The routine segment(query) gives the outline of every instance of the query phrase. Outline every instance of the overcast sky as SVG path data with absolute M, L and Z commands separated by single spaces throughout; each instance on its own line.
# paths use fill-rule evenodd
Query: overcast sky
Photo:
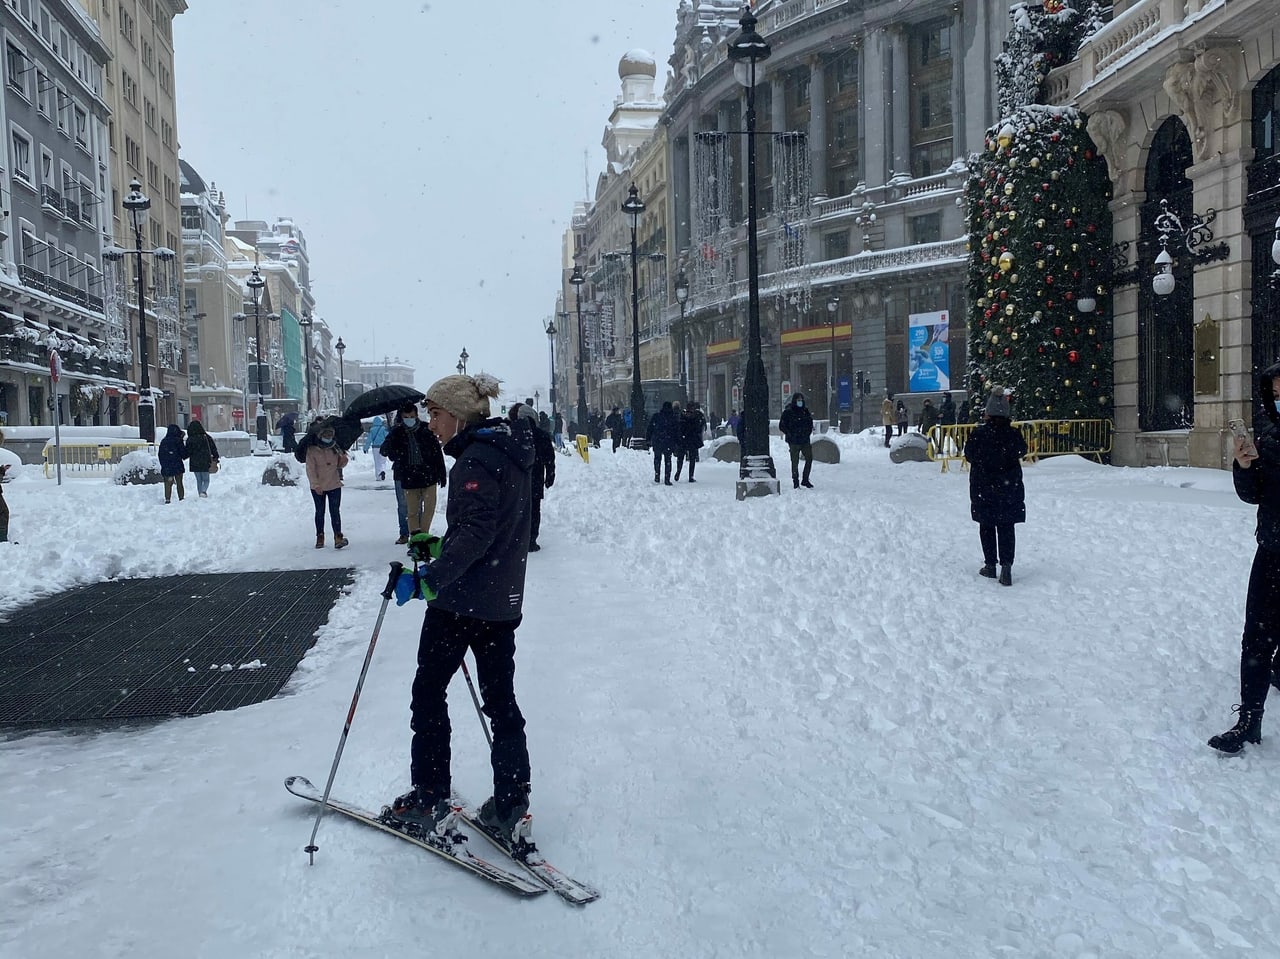
M 633 47 L 654 53 L 661 90 L 674 37 L 678 0 L 580 0 L 461 2 L 454 0 L 192 0 L 189 11 L 174 20 L 181 157 L 224 192 L 231 219 L 292 217 L 307 239 L 317 311 L 346 342 L 348 359 L 402 358 L 416 366 L 419 389 L 453 370 L 464 345 L 471 357 L 470 370 L 497 374 L 514 393 L 546 388 L 548 345 L 539 321 L 554 310 L 562 235 L 576 200 L 584 198 L 603 167 L 602 133 L 620 87 L 616 64 Z

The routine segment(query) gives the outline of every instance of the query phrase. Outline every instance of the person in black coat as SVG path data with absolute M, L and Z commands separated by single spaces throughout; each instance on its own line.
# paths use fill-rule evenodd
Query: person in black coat
M 509 409 L 508 419 L 512 426 L 513 435 L 521 442 L 533 446 L 535 461 L 530 471 L 531 487 L 531 511 L 529 551 L 534 552 L 541 550 L 537 540 L 540 531 L 541 503 L 545 491 L 553 486 L 555 479 L 555 451 L 550 436 L 538 426 L 538 421 L 531 407 L 518 402 Z
M 282 415 L 276 424 L 281 437 L 283 452 L 293 452 L 297 450 L 296 430 L 297 414 L 292 410 Z
M 1268 423 L 1251 444 L 1247 437 L 1235 438 L 1232 476 L 1238 498 L 1257 507 L 1256 549 L 1248 584 L 1239 671 L 1240 700 L 1235 727 L 1210 739 L 1208 745 L 1225 753 L 1238 753 L 1246 743 L 1260 743 L 1262 717 L 1280 643 L 1280 560 L 1280 406 L 1280 362 L 1263 371 L 1257 388 Z
M 612 450 L 615 454 L 622 443 L 626 429 L 624 419 L 618 407 L 614 406 L 605 420 L 604 426 L 610 431 L 612 442 Z
M 649 422 L 646 434 L 648 444 L 653 453 L 654 473 L 654 483 L 663 482 L 667 485 L 672 485 L 671 474 L 672 454 L 679 446 L 679 421 L 670 401 L 664 401 L 661 408 Z M 664 471 L 660 479 L 660 469 Z
M 1025 522 L 1025 493 L 1020 462 L 1027 452 L 1027 444 L 1021 433 L 1012 426 L 1010 404 L 1002 388 L 994 387 L 986 406 L 986 422 L 974 429 L 964 447 L 964 455 L 970 466 L 971 518 L 978 523 L 984 561 L 980 576 L 997 578 L 996 567 L 999 563 L 999 582 L 1006 586 L 1012 585 L 1011 570 L 1015 552 L 1015 524 Z
M 179 502 L 183 500 L 185 495 L 183 480 L 185 469 L 183 462 L 188 456 L 182 430 L 177 424 L 169 424 L 165 436 L 161 441 L 158 448 L 159 465 L 164 487 L 165 503 L 170 503 L 173 489 L 176 484 Z
M 789 447 L 793 484 L 793 488 L 813 488 L 810 478 L 813 457 L 811 439 L 814 424 L 811 412 L 807 407 L 803 393 L 795 392 L 779 417 L 779 428 Z M 799 461 L 802 456 L 804 460 L 803 479 L 799 470 Z
M 698 450 L 704 445 L 703 434 L 706 427 L 706 420 L 697 402 L 690 402 L 679 416 L 679 443 L 676 455 L 676 467 L 674 479 L 679 481 L 683 463 L 688 463 L 688 482 L 695 482 L 694 476 L 695 466 L 699 457 Z
M 445 485 L 447 477 L 446 467 L 440 445 L 430 430 L 420 421 L 416 404 L 408 403 L 401 408 L 399 419 L 379 448 L 381 455 L 392 461 L 394 477 L 404 492 L 409 533 L 429 532 L 436 505 L 437 488 Z

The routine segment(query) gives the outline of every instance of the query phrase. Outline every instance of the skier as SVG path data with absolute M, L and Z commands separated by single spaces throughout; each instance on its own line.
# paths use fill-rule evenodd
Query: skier
M 420 637 L 418 666 L 412 689 L 411 789 L 387 807 L 386 816 L 400 823 L 450 836 L 456 821 L 451 804 L 450 727 L 446 695 L 451 680 L 469 648 L 475 656 L 483 710 L 492 724 L 493 795 L 482 804 L 478 816 L 484 826 L 515 840 L 527 826 L 530 769 L 523 718 L 514 693 L 515 632 L 521 620 L 530 526 L 530 473 L 535 457 L 533 446 L 520 443 L 502 418 L 489 419 L 490 399 L 499 395 L 501 382 L 487 373 L 447 376 L 434 383 L 425 395 L 431 429 L 454 462 L 448 477 L 447 527 L 439 555 L 423 572 L 428 604 Z
M 810 478 L 813 456 L 812 452 L 811 437 L 814 425 L 812 415 L 806 406 L 803 393 L 795 392 L 779 418 L 779 427 L 789 447 L 793 484 L 793 488 L 813 488 Z M 805 462 L 802 479 L 799 469 L 799 461 L 802 456 Z
M 994 387 L 986 405 L 987 421 L 973 431 L 964 447 L 964 455 L 970 465 L 971 518 L 978 523 L 984 563 L 979 572 L 983 577 L 996 578 L 997 560 L 1000 567 L 998 577 L 1001 585 L 1012 586 L 1011 571 L 1015 548 L 1015 524 L 1025 522 L 1025 492 L 1020 462 L 1027 452 L 1027 445 L 1021 433 L 1011 425 L 1010 401 L 1001 387 Z
M 1208 740 L 1209 746 L 1226 753 L 1238 753 L 1246 743 L 1261 743 L 1261 723 L 1276 654 L 1280 646 L 1280 607 L 1275 600 L 1280 593 L 1280 405 L 1280 362 L 1262 372 L 1258 386 L 1262 407 L 1271 423 L 1251 443 L 1246 435 L 1234 439 L 1233 482 L 1239 499 L 1258 506 L 1256 533 L 1257 546 L 1248 585 L 1239 672 L 1240 701 L 1236 726 Z

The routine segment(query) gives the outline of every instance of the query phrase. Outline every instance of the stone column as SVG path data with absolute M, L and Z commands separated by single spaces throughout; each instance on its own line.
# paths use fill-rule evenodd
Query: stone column
M 890 168 L 894 175 L 910 175 L 910 130 L 911 98 L 907 26 L 893 23 L 888 32 L 892 81 L 889 92 L 887 113 L 890 117 Z
M 825 66 L 821 57 L 816 55 L 808 59 L 810 75 L 810 114 L 807 145 L 811 166 L 811 196 L 827 196 L 827 153 L 826 148 L 827 126 L 827 107 Z
M 890 135 L 887 122 L 890 110 L 886 108 L 892 83 L 890 64 L 888 33 L 882 28 L 876 28 L 867 37 L 863 44 L 862 71 L 859 106 L 861 123 L 862 178 L 867 184 L 878 185 L 886 182 L 890 154 Z

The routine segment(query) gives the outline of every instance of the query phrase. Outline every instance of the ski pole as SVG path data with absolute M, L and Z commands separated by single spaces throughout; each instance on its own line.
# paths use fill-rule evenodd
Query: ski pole
M 482 711 L 481 705 L 479 700 L 469 671 L 464 657 L 461 664 L 463 673 L 471 695 L 481 726 L 490 749 L 492 749 L 493 743 L 489 728 Z
M 319 826 L 329 798 L 330 792 L 345 745 L 366 676 L 389 602 L 393 595 L 397 581 L 404 568 L 400 562 L 392 562 L 389 577 L 385 588 L 382 593 L 383 602 L 374 628 L 345 722 L 332 766 L 312 831 L 309 844 L 303 850 L 309 854 L 309 864 L 314 864 L 314 854 L 318 849 L 316 838 Z

